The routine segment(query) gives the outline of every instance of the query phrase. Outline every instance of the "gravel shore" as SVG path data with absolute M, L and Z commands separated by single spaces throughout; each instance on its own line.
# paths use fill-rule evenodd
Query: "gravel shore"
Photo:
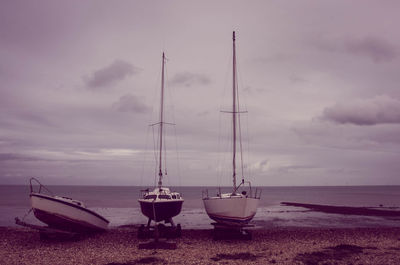
M 107 232 L 82 238 L 78 240 L 40 240 L 39 233 L 30 229 L 9 227 L 0 227 L 0 264 L 7 264 L 123 264 L 267 264 L 395 264 L 400 264 L 400 228 L 367 228 L 345 229 L 299 228 L 277 228 L 258 230 L 253 230 L 253 237 L 252 241 L 240 240 L 223 240 L 213 241 L 210 230 L 183 230 L 181 238 L 175 240 L 177 246 L 177 250 L 138 250 L 138 244 L 144 240 L 138 240 L 136 235 L 137 229 L 133 227 L 111 229 Z

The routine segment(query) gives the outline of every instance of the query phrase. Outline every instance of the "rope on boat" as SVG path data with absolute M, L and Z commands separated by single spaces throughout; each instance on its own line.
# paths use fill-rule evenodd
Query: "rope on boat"
M 27 213 L 26 212 L 22 219 L 23 222 L 27 216 L 33 211 L 33 207 L 32 209 L 31 207 Z
M 153 142 L 153 151 L 154 157 L 156 164 L 155 162 L 154 177 L 154 186 L 156 186 L 157 182 L 157 170 L 158 160 L 156 144 L 154 129 L 154 126 L 152 126 Z
M 153 207 L 153 214 L 155 225 L 154 235 L 154 239 L 157 243 L 158 242 L 159 236 L 159 234 L 157 222 L 155 207 L 155 203 L 156 199 L 153 199 L 152 205 Z

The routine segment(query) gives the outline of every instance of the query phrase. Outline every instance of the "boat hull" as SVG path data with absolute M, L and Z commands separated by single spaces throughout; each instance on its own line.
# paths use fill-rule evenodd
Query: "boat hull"
M 147 217 L 152 220 L 157 222 L 164 221 L 169 222 L 171 218 L 175 217 L 176 216 L 180 213 L 182 208 L 183 200 L 160 201 L 146 200 L 142 199 L 144 200 L 139 200 L 140 205 L 142 213 Z M 155 212 L 155 217 L 154 215 Z
M 79 233 L 102 231 L 106 230 L 109 222 L 105 218 L 90 210 L 68 202 L 50 196 L 34 193 L 30 193 L 31 204 L 35 217 L 46 224 L 50 227 L 62 230 L 68 231 L 81 232 Z
M 216 197 L 204 198 L 203 201 L 205 209 L 209 217 L 214 220 L 218 223 L 230 225 L 244 225 L 252 220 L 256 213 L 259 200 L 258 198 L 249 198 L 244 196 L 242 197 L 225 197 L 227 198 Z

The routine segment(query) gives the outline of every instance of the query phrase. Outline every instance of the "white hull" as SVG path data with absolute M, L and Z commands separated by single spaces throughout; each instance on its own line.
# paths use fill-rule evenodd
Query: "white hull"
M 55 196 L 50 196 L 37 193 L 31 193 L 30 197 L 31 201 L 31 205 L 37 218 L 51 227 L 54 227 L 65 230 L 81 231 L 81 232 L 97 230 L 106 230 L 109 222 L 108 220 L 94 212 L 86 208 L 78 202 Z
M 257 209 L 259 198 L 252 198 L 241 195 L 232 196 L 224 194 L 220 197 L 212 197 L 204 198 L 203 201 L 206 211 L 210 218 L 214 220 L 219 223 L 228 224 L 230 225 L 235 224 L 246 224 L 255 216 Z
M 240 116 L 237 114 L 241 113 L 239 106 L 238 94 L 236 60 L 235 32 L 233 32 L 232 41 L 233 39 L 233 65 L 232 102 L 232 111 L 226 111 L 232 115 L 232 167 L 233 191 L 232 193 L 218 194 L 218 196 L 212 197 L 208 197 L 208 190 L 203 201 L 206 211 L 210 218 L 214 220 L 218 223 L 230 225 L 246 225 L 255 215 L 260 197 L 256 189 L 254 195 L 252 191 L 250 182 L 244 180 L 242 148 L 240 125 Z M 241 175 L 242 179 L 241 183 L 237 186 L 237 178 L 236 159 L 237 151 L 241 151 L 239 153 L 241 157 L 242 169 Z M 249 187 L 249 193 L 243 189 L 246 183 Z M 237 147 L 237 134 L 240 138 L 238 149 Z M 243 190 L 240 194 L 239 188 Z

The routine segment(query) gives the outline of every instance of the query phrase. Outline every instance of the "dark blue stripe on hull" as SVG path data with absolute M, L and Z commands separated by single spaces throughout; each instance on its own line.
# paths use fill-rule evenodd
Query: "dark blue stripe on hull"
M 246 224 L 252 220 L 254 216 L 255 215 L 246 218 L 244 219 L 233 219 L 228 217 L 224 217 L 213 215 L 209 215 L 209 217 L 219 223 L 229 223 L 242 224 Z
M 94 226 L 88 223 L 76 220 L 69 219 L 69 218 L 58 215 L 53 214 L 48 212 L 37 209 L 33 209 L 35 217 L 44 223 L 45 223 L 50 227 L 66 231 L 77 232 L 82 233 L 86 233 L 99 231 L 103 231 L 104 229 Z
M 53 197 L 36 193 L 32 193 L 31 192 L 30 197 L 36 197 L 48 200 L 67 205 L 71 207 L 76 208 L 80 210 L 84 211 L 97 217 L 108 223 L 109 223 L 109 221 L 100 215 L 95 212 L 88 209 L 80 206 L 73 203 L 70 203 Z
M 154 208 L 156 215 L 156 219 L 154 218 L 153 211 L 153 202 L 151 201 L 147 202 L 141 201 L 139 201 L 141 208 L 142 213 L 149 218 L 157 222 L 163 221 L 167 221 L 171 218 L 178 215 L 181 211 L 183 201 L 158 202 L 154 202 Z

